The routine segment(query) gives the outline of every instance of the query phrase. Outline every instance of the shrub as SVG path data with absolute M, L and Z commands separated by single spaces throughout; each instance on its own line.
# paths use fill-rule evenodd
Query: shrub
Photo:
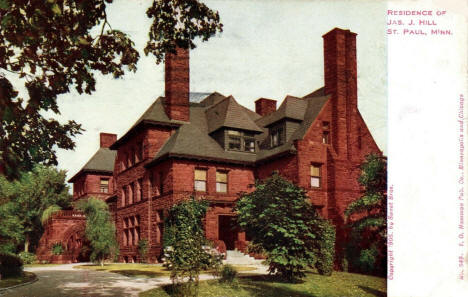
M 20 276 L 22 273 L 23 268 L 23 264 L 22 260 L 18 256 L 9 254 L 0 254 L 0 276 L 3 278 Z
M 63 253 L 64 249 L 62 243 L 56 242 L 58 243 L 54 243 L 54 245 L 52 247 L 52 253 L 55 255 L 61 255 Z
M 148 241 L 145 239 L 140 239 L 138 242 L 138 252 L 140 256 L 141 262 L 146 262 L 146 257 L 148 250 Z
M 19 258 L 22 260 L 23 264 L 31 264 L 37 261 L 36 256 L 36 255 L 32 253 L 26 252 L 22 252 L 18 254 Z
M 224 265 L 223 264 L 220 275 L 220 281 L 222 282 L 229 283 L 233 283 L 237 275 L 237 272 L 234 267 L 228 264 Z
M 359 269 L 364 273 L 368 274 L 372 274 L 376 272 L 376 265 L 378 253 L 377 249 L 373 246 L 368 249 L 361 250 L 359 258 Z
M 319 274 L 324 275 L 330 276 L 332 274 L 334 261 L 335 249 L 335 228 L 329 221 L 323 220 L 317 224 L 317 228 L 316 232 L 318 237 L 316 249 L 315 253 L 317 258 L 315 264 Z
M 292 282 L 305 276 L 305 269 L 317 262 L 317 252 L 323 252 L 319 266 L 323 273 L 327 273 L 329 257 L 333 258 L 332 252 L 329 248 L 334 242 L 323 220 L 317 213 L 309 198 L 306 194 L 305 190 L 282 178 L 277 172 L 264 181 L 256 181 L 254 192 L 242 194 L 236 205 L 239 226 L 250 236 L 252 242 L 261 246 L 265 251 L 267 258 L 265 262 L 269 265 L 269 273 L 277 273 L 285 280 Z M 325 242 L 321 242 L 322 233 L 330 237 Z M 328 251 L 321 251 L 324 246 Z

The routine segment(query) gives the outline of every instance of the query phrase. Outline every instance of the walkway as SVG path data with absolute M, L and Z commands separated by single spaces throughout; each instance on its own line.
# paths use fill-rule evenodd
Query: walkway
M 56 266 L 38 267 L 29 267 L 24 270 L 33 272 L 38 276 L 38 280 L 34 283 L 5 291 L 0 293 L 0 297 L 43 297 L 68 296 L 72 297 L 79 296 L 137 296 L 140 292 L 145 291 L 158 286 L 170 283 L 169 277 L 151 278 L 138 278 L 128 277 L 115 273 L 97 271 L 81 269 L 73 269 L 73 266 L 84 264 L 82 263 L 75 263 Z M 201 275 L 200 280 L 213 279 L 212 275 Z M 263 273 L 265 269 L 261 269 L 256 273 Z

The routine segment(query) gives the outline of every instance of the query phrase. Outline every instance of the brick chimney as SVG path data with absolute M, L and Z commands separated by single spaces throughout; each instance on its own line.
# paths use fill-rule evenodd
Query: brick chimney
M 190 81 L 189 72 L 190 74 L 189 65 L 189 49 L 185 49 L 177 47 L 176 49 L 176 53 L 166 53 L 165 62 L 165 96 L 164 107 L 166 113 L 170 119 L 184 121 L 189 121 L 189 103 Z
M 260 115 L 263 116 L 267 115 L 275 111 L 276 111 L 276 107 L 277 101 L 275 100 L 265 98 L 261 98 L 255 101 L 255 112 Z
M 331 143 L 340 157 L 349 159 L 352 153 L 350 145 L 355 142 L 350 132 L 354 130 L 356 123 L 355 119 L 357 111 L 357 73 L 356 50 L 356 33 L 338 28 L 334 29 L 322 36 L 324 40 L 324 62 L 325 94 L 331 95 L 332 107 L 332 128 Z
M 117 136 L 116 134 L 104 133 L 100 133 L 100 147 L 103 148 L 108 148 L 117 140 Z

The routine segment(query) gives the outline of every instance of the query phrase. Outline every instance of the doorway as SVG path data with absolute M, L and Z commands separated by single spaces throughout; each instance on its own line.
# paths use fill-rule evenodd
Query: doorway
M 224 241 L 227 250 L 234 250 L 235 248 L 235 242 L 236 242 L 239 229 L 237 225 L 236 218 L 235 216 L 229 215 L 219 215 L 218 218 L 218 228 L 219 240 L 220 240 Z

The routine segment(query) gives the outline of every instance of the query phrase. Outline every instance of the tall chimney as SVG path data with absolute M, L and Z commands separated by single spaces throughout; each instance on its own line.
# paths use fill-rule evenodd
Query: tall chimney
M 100 147 L 103 148 L 108 148 L 117 140 L 117 136 L 116 134 L 104 133 L 100 133 Z
M 165 98 L 164 105 L 165 111 L 169 118 L 173 120 L 185 121 L 189 121 L 189 102 L 190 82 L 189 71 L 189 49 L 184 49 L 176 46 L 176 53 L 166 53 L 165 62 Z
M 331 95 L 332 107 L 332 128 L 331 142 L 339 156 L 350 159 L 351 151 L 350 145 L 354 142 L 350 133 L 356 124 L 355 118 L 357 111 L 357 73 L 356 50 L 356 33 L 338 28 L 335 28 L 323 36 L 324 42 L 324 60 L 325 94 Z
M 276 107 L 277 101 L 275 100 L 265 98 L 261 98 L 255 101 L 255 112 L 260 115 L 263 116 L 267 115 L 275 111 L 276 111 Z

